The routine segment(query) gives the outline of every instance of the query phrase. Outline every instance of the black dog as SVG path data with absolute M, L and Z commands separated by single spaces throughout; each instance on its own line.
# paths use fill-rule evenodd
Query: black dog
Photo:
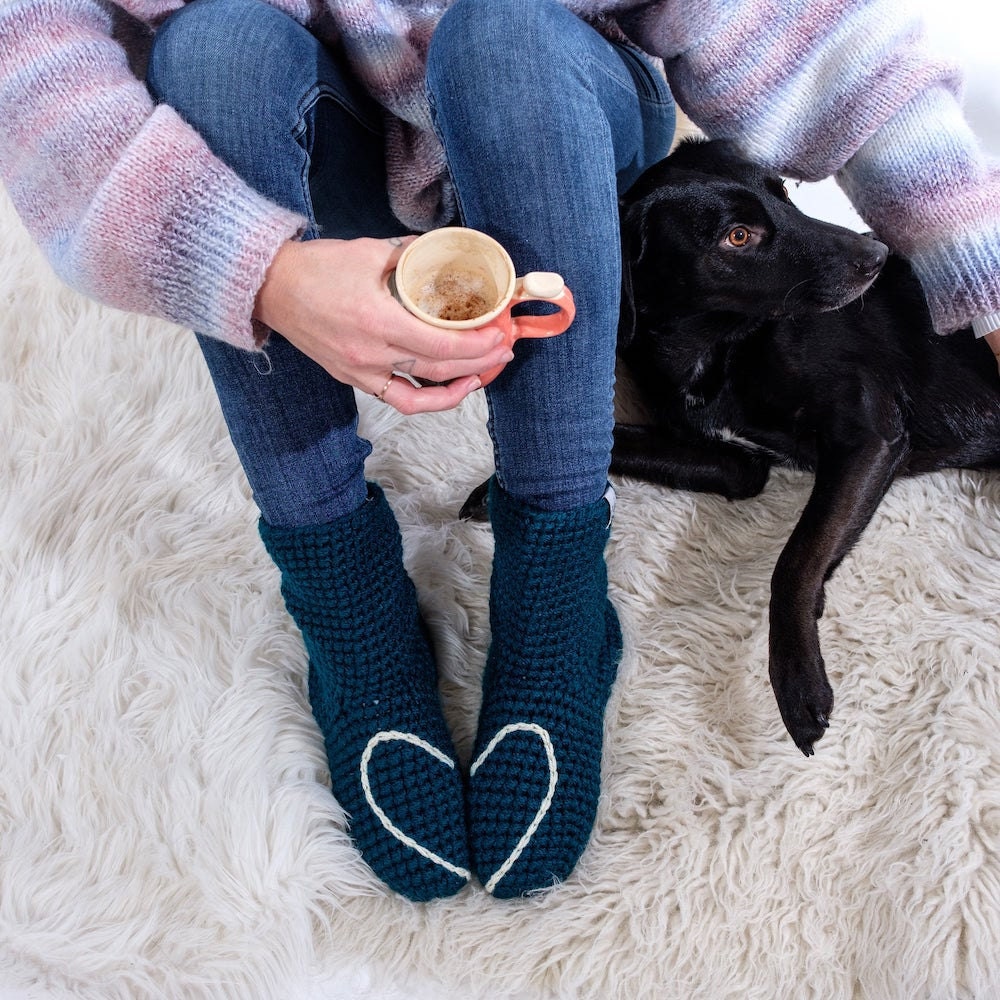
M 1000 380 L 990 348 L 967 332 L 941 337 L 932 331 L 923 293 L 907 265 L 872 238 L 811 219 L 792 206 L 780 179 L 737 157 L 724 143 L 689 141 L 642 176 L 622 203 L 624 281 L 619 350 L 654 424 L 616 426 L 612 471 L 668 486 L 744 499 L 761 492 L 774 463 L 815 471 L 815 483 L 807 505 L 773 571 L 770 610 L 770 679 L 785 725 L 798 747 L 808 756 L 828 725 L 834 698 L 823 666 L 816 621 L 823 611 L 825 582 L 859 537 L 895 477 L 951 467 L 988 468 L 1000 466 Z
M 871 237 L 809 218 L 790 202 L 781 179 L 738 157 L 724 142 L 687 142 L 641 177 L 622 201 L 623 296 L 618 348 L 652 424 L 617 424 L 611 471 L 674 488 L 718 493 L 732 499 L 753 497 L 763 489 L 773 464 L 814 471 L 813 493 L 774 570 L 770 608 L 770 677 L 783 720 L 796 745 L 808 756 L 828 726 L 834 698 L 824 668 L 816 623 L 823 610 L 825 583 L 860 536 L 895 477 L 948 468 L 1000 468 L 1000 379 L 991 350 L 966 331 L 943 337 L 933 333 L 922 290 L 905 262 Z M 466 502 L 461 516 L 484 516 L 485 483 Z

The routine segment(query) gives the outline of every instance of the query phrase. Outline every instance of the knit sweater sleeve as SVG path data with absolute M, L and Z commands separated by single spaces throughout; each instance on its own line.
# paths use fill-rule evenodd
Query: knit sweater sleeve
M 930 53 L 919 24 L 897 0 L 702 0 L 661 0 L 623 18 L 623 26 L 642 47 L 663 57 L 673 92 L 680 105 L 709 136 L 734 139 L 749 156 L 789 176 L 811 181 L 834 175 L 868 225 L 895 250 L 909 258 L 922 283 L 936 329 L 943 334 L 969 325 L 975 318 L 1000 311 L 1000 166 L 984 155 L 960 111 L 960 73 Z
M 0 7 L 0 174 L 18 213 L 56 271 L 68 284 L 85 294 L 121 309 L 160 317 L 245 348 L 258 347 L 266 332 L 251 321 L 254 299 L 278 246 L 301 231 L 303 220 L 256 194 L 211 153 L 200 137 L 167 106 L 155 106 L 146 89 L 129 68 L 125 50 L 114 40 L 111 10 L 99 0 L 16 0 Z

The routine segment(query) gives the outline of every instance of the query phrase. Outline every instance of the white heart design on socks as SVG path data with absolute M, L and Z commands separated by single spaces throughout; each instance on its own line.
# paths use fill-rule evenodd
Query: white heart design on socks
M 383 809 L 376 801 L 372 792 L 369 774 L 369 767 L 373 753 L 376 747 L 384 743 L 402 742 L 417 747 L 453 770 L 456 766 L 455 762 L 443 752 L 415 734 L 393 730 L 379 732 L 369 739 L 361 758 L 360 765 L 362 787 L 368 805 L 387 831 L 402 843 L 422 856 L 453 874 L 468 881 L 472 878 L 469 870 L 454 865 L 419 843 L 396 826 Z
M 501 742 L 514 732 L 524 732 L 533 734 L 540 739 L 545 750 L 549 773 L 549 782 L 547 791 L 534 816 L 516 845 L 503 863 L 486 882 L 484 886 L 487 892 L 492 894 L 497 885 L 521 856 L 536 832 L 541 822 L 551 807 L 558 780 L 558 769 L 552 741 L 547 730 L 537 724 L 529 723 L 513 723 L 505 726 L 497 732 L 471 766 L 470 777 L 474 777 L 477 771 Z

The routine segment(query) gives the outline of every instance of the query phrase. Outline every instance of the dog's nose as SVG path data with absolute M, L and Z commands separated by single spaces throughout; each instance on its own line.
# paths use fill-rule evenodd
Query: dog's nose
M 886 245 L 874 239 L 868 239 L 855 260 L 854 265 L 860 274 L 866 278 L 873 278 L 880 272 L 886 262 L 889 251 Z

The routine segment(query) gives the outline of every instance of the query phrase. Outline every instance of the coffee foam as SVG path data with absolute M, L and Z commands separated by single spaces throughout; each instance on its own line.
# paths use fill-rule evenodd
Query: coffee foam
M 464 321 L 474 319 L 491 311 L 497 303 L 499 296 L 495 282 L 490 275 L 483 272 L 454 267 L 428 276 L 416 293 L 410 295 L 418 308 L 428 315 L 447 321 Z

